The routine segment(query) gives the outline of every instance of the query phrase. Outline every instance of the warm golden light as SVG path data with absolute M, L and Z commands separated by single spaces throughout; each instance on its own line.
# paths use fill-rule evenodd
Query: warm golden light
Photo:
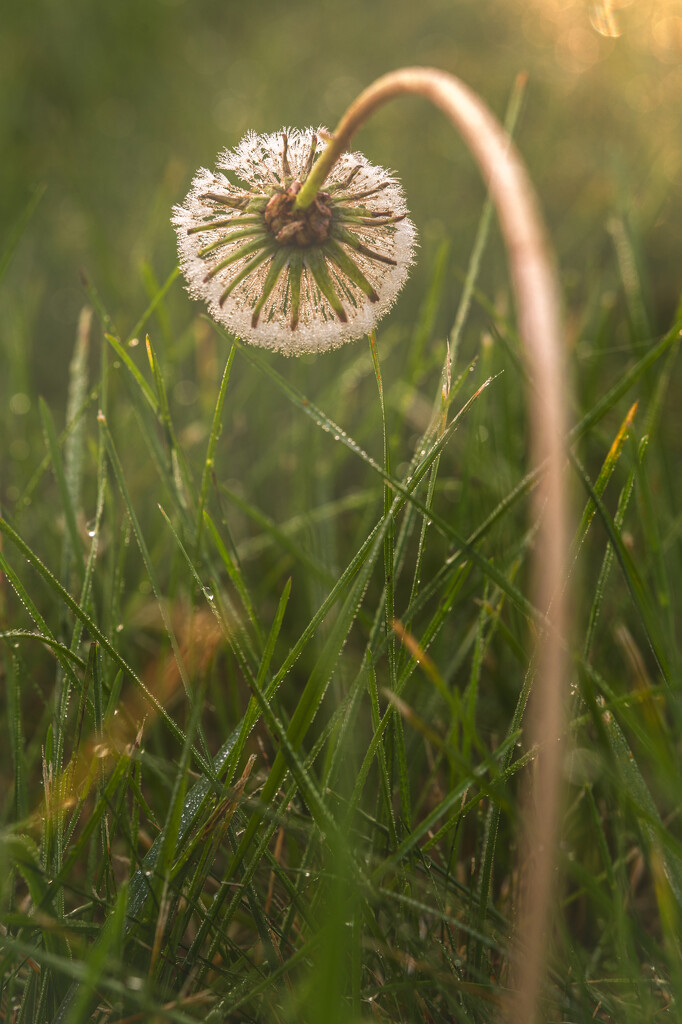
M 610 53 L 609 41 L 625 38 L 633 49 L 649 53 L 664 63 L 678 63 L 682 58 L 682 0 L 534 0 L 530 3 L 522 1 L 524 32 L 531 42 L 544 43 L 553 35 L 558 65 L 571 72 L 580 73 Z M 599 36 L 605 41 L 600 45 Z
M 621 31 L 615 16 L 613 0 L 597 0 L 592 5 L 589 15 L 591 23 L 598 33 L 606 37 L 615 38 L 621 36 Z

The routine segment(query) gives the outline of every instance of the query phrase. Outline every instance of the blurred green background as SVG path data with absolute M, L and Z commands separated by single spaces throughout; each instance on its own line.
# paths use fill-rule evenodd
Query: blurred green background
M 234 145 L 246 130 L 273 131 L 284 125 L 333 124 L 354 95 L 377 75 L 407 63 L 431 64 L 460 74 L 502 116 L 517 72 L 529 72 L 529 86 L 518 138 L 544 207 L 562 270 L 569 313 L 618 277 L 608 222 L 613 214 L 626 216 L 645 269 L 653 332 L 666 328 L 678 298 L 680 278 L 682 183 L 682 4 L 676 0 L 631 0 L 612 8 L 582 0 L 306 0 L 247 4 L 221 0 L 119 0 L 108 5 L 82 0 L 15 0 L 4 6 L 0 36 L 0 231 L 5 240 L 36 189 L 46 189 L 0 288 L 2 400 L 18 392 L 62 401 L 77 317 L 84 300 L 79 268 L 97 285 L 121 332 L 129 331 L 147 302 L 140 266 L 146 262 L 163 281 L 175 263 L 175 243 L 168 216 L 199 165 L 212 166 L 220 148 Z M 397 103 L 379 113 L 357 138 L 358 149 L 401 175 L 422 241 L 420 263 L 394 316 L 410 316 L 422 296 L 439 238 L 451 237 L 455 264 L 465 264 L 484 191 L 471 160 L 442 117 L 417 100 Z M 447 331 L 460 288 L 453 280 L 442 315 L 441 332 Z M 173 302 L 190 317 L 192 306 L 176 285 Z M 506 279 L 498 249 L 500 284 Z

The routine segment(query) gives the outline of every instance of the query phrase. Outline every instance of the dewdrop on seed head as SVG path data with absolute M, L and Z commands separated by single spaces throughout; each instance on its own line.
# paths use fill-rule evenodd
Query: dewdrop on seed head
M 344 153 L 334 165 L 314 200 L 304 209 L 294 209 L 297 194 L 327 142 L 328 133 L 322 129 L 289 130 L 267 135 L 247 134 L 234 150 L 225 150 L 217 160 L 218 172 L 199 169 L 183 205 L 174 207 L 172 221 L 177 231 L 180 262 L 191 295 L 206 302 L 211 316 L 238 337 L 253 344 L 289 355 L 328 350 L 369 333 L 394 301 L 406 279 L 416 238 L 399 182 L 380 167 L 372 166 L 360 153 Z

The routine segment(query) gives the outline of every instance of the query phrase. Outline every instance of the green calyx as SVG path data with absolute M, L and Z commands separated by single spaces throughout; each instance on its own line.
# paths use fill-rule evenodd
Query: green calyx
M 320 178 L 318 167 L 326 151 L 316 160 L 316 141 L 314 136 L 305 169 L 304 182 L 294 178 L 288 158 L 285 134 L 279 182 L 263 184 L 259 192 L 250 191 L 242 196 L 208 192 L 201 196 L 215 207 L 204 222 L 187 230 L 190 234 L 206 232 L 206 243 L 198 252 L 199 257 L 210 261 L 204 281 L 208 282 L 220 274 L 230 275 L 218 301 L 222 305 L 234 289 L 252 273 L 259 272 L 259 290 L 252 309 L 251 325 L 255 328 L 285 275 L 284 300 L 288 310 L 289 326 L 294 331 L 299 323 L 305 270 L 308 287 L 313 282 L 340 322 L 348 322 L 348 306 L 358 306 L 357 289 L 373 303 L 379 301 L 379 295 L 358 262 L 357 256 L 379 264 L 396 265 L 396 260 L 364 243 L 369 233 L 378 228 L 378 233 L 403 219 L 404 214 L 396 215 L 389 209 L 374 210 L 357 202 L 381 192 L 388 182 L 351 194 L 347 191 L 361 169 L 360 165 L 353 167 L 341 181 L 329 182 L 325 191 L 318 191 L 300 207 L 298 200 L 303 190 L 308 190 L 311 178 Z M 212 262 L 221 249 L 227 249 L 225 256 Z

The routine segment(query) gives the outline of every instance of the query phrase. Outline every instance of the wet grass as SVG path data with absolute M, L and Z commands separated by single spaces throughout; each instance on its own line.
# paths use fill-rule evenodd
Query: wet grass
M 92 284 L 90 307 L 81 320 L 71 367 L 67 425 L 60 434 L 47 404 L 26 415 L 33 465 L 3 517 L 3 656 L 8 746 L 5 759 L 2 1005 L 7 1020 L 245 1019 L 354 1020 L 377 1008 L 390 1019 L 494 1020 L 507 973 L 515 887 L 519 780 L 533 768 L 523 740 L 523 714 L 533 681 L 532 637 L 543 616 L 529 603 L 525 569 L 534 534 L 527 503 L 539 473 L 524 474 L 522 375 L 514 327 L 482 293 L 491 329 L 472 363 L 434 336 L 426 343 L 444 362 L 440 373 L 397 357 L 412 339 L 398 322 L 371 349 L 360 343 L 338 357 L 334 374 L 312 358 L 299 365 L 262 355 L 194 317 L 164 333 L 163 285 L 136 331 L 149 331 L 146 345 L 117 336 Z M 678 999 L 677 927 L 682 871 L 677 813 L 679 678 L 675 613 L 675 521 L 662 504 L 657 433 L 682 328 L 678 320 L 665 336 L 633 351 L 593 405 L 582 409 L 567 441 L 583 510 L 573 548 L 579 589 L 565 773 L 566 787 L 552 980 L 546 991 L 547 1020 L 652 1020 Z M 448 254 L 434 257 L 433 286 L 410 336 L 427 335 Z M 199 366 L 226 357 L 221 384 Z M 624 333 L 615 309 L 604 344 Z M 101 364 L 97 379 L 89 378 L 89 347 Z
M 220 332 L 184 295 L 169 255 L 145 261 L 119 304 L 116 279 L 98 257 L 69 325 L 73 349 L 58 375 L 21 343 L 34 316 L 26 253 L 45 197 L 33 192 L 6 234 L 0 269 L 5 272 L 0 537 L 0 676 L 5 749 L 0 759 L 0 1019 L 15 1022 L 158 1021 L 497 1021 L 510 970 L 510 941 L 519 892 L 520 797 L 535 761 L 523 727 L 534 680 L 532 653 L 543 610 L 533 607 L 528 567 L 537 529 L 530 502 L 541 471 L 529 470 L 523 360 L 489 209 L 477 201 L 468 247 L 427 230 L 420 254 L 419 294 L 398 307 L 372 340 L 297 362 L 261 353 Z M 654 272 L 658 207 L 634 219 L 615 210 L 598 227 L 609 244 L 589 254 L 579 286 L 566 277 L 566 322 L 575 399 L 566 447 L 574 489 L 572 677 L 568 702 L 562 819 L 552 944 L 540 1019 L 565 1022 L 676 1020 L 682 998 L 680 776 L 680 501 L 677 391 L 682 302 L 675 313 Z

